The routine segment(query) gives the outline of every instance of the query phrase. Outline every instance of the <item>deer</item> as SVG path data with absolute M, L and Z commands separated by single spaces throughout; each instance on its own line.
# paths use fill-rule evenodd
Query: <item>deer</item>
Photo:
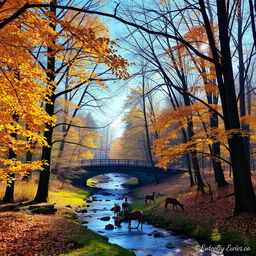
M 169 209 L 168 208 L 168 204 L 173 204 L 173 211 L 175 206 L 177 209 L 177 205 L 179 205 L 184 212 L 184 208 L 183 204 L 182 204 L 176 199 L 167 197 L 166 199 L 165 197 L 165 210 Z
M 119 204 L 114 203 L 114 207 L 110 210 L 114 211 L 114 217 L 116 217 L 120 215 L 121 215 L 121 208 Z
M 128 198 L 127 197 L 123 198 L 126 200 L 122 203 L 122 212 L 125 213 L 128 211 L 129 207 Z
M 146 204 L 149 199 L 150 204 L 152 200 L 155 204 L 154 198 L 155 194 L 155 192 L 152 192 L 152 195 L 145 195 L 145 202 Z
M 131 221 L 133 220 L 137 220 L 138 222 L 138 224 L 136 228 L 137 230 L 140 224 L 142 229 L 142 222 L 143 212 L 141 211 L 134 211 L 132 212 L 123 214 L 123 215 L 117 217 L 115 222 L 117 226 L 120 226 L 121 223 L 124 222 L 128 221 L 128 229 L 132 229 L 131 226 Z

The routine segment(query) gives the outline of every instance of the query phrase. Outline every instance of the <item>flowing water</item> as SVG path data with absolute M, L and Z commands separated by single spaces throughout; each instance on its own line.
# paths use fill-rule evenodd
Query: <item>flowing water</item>
M 105 181 L 94 186 L 96 186 L 103 189 L 99 192 L 97 192 L 92 195 L 93 200 L 88 209 L 88 212 L 81 214 L 80 219 L 89 222 L 85 225 L 90 229 L 109 238 L 109 242 L 125 248 L 139 256 L 170 256 L 181 255 L 188 256 L 192 255 L 199 256 L 209 256 L 224 255 L 221 253 L 214 253 L 207 251 L 203 252 L 198 242 L 184 235 L 179 235 L 161 228 L 157 228 L 152 225 L 145 223 L 144 222 L 142 228 L 128 230 L 128 223 L 122 223 L 120 228 L 115 226 L 114 230 L 105 230 L 105 226 L 108 224 L 114 224 L 113 213 L 111 210 L 115 202 L 122 206 L 123 199 L 130 191 L 122 186 L 129 178 L 128 176 L 115 174 L 105 174 Z M 154 237 L 153 232 L 157 231 L 164 237 Z M 107 217 L 107 216 L 111 217 L 109 221 L 103 221 L 99 219 L 102 217 Z M 137 227 L 137 221 L 132 221 L 132 227 Z M 173 248 L 167 248 L 165 244 L 170 244 L 168 245 Z M 128 197 L 129 204 L 132 198 Z

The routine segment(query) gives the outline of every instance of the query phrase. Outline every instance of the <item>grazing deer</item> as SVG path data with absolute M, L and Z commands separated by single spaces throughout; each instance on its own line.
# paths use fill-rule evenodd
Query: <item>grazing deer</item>
M 152 200 L 155 204 L 154 198 L 155 194 L 155 192 L 152 192 L 152 195 L 145 195 L 145 202 L 146 204 L 149 199 L 150 204 Z
M 167 208 L 168 204 L 173 204 L 173 211 L 175 206 L 177 209 L 177 205 L 179 205 L 183 211 L 184 209 L 183 203 L 182 205 L 177 199 L 169 198 L 168 196 L 165 200 L 165 210 L 169 209 L 168 208 L 168 206 Z
M 129 207 L 128 198 L 127 197 L 123 198 L 126 200 L 122 203 L 122 211 L 124 214 L 128 211 Z
M 120 216 L 121 214 L 121 208 L 119 204 L 114 203 L 114 206 L 111 210 L 115 211 L 114 212 L 114 217 Z
M 133 220 L 137 220 L 138 222 L 138 224 L 136 228 L 138 228 L 140 224 L 142 229 L 142 218 L 143 214 L 142 211 L 132 211 L 134 212 L 127 213 L 123 215 L 117 217 L 116 220 L 116 225 L 118 226 L 123 222 L 129 221 L 128 222 L 128 228 L 131 229 L 131 221 Z

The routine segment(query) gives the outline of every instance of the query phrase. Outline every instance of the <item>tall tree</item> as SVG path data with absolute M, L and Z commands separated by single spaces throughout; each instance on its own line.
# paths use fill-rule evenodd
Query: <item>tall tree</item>
M 235 85 L 234 81 L 232 59 L 230 45 L 229 23 L 230 25 L 229 3 L 226 3 L 220 0 L 216 0 L 219 34 L 220 52 L 221 56 L 220 57 L 213 37 L 212 30 L 206 11 L 204 1 L 199 0 L 200 10 L 202 14 L 206 29 L 210 46 L 214 60 L 214 62 L 223 111 L 224 121 L 226 131 L 235 131 L 233 135 L 227 139 L 228 141 L 233 172 L 235 197 L 235 205 L 234 214 L 236 215 L 242 212 L 256 213 L 256 199 L 253 188 L 249 164 L 246 155 L 243 137 L 237 130 L 241 130 L 241 126 L 236 99 Z M 230 10 L 233 12 L 236 10 Z
M 80 99 L 81 102 L 87 91 L 87 87 L 95 80 L 99 85 L 105 87 L 104 79 L 98 78 L 99 73 L 106 74 L 106 71 L 97 73 L 95 68 L 90 67 L 96 67 L 102 63 L 106 65 L 114 77 L 122 79 L 126 79 L 128 75 L 126 68 L 128 64 L 126 60 L 116 53 L 116 43 L 109 38 L 107 28 L 95 17 L 89 17 L 82 15 L 70 15 L 69 11 L 65 13 L 57 12 L 55 7 L 56 3 L 55 1 L 51 3 L 49 15 L 50 24 L 52 28 L 56 33 L 56 36 L 52 38 L 52 43 L 47 45 L 47 63 L 45 67 L 41 61 L 41 65 L 44 66 L 48 79 L 48 84 L 54 84 L 53 92 L 50 96 L 50 102 L 46 104 L 45 108 L 49 116 L 54 116 L 54 108 L 57 98 L 62 96 L 71 91 L 77 90 L 86 84 L 84 92 Z M 53 127 L 48 125 L 44 135 L 50 147 L 43 147 L 42 152 L 42 160 L 45 160 L 44 171 L 40 173 L 39 183 L 37 193 L 34 201 L 39 202 L 43 202 L 48 200 L 48 192 L 51 164 L 51 158 Z M 56 89 L 60 87 L 62 79 L 68 75 L 70 79 L 68 88 L 58 91 Z M 73 114 L 75 115 L 77 111 L 76 109 Z M 65 49 L 66 45 L 68 45 L 68 49 Z M 61 145 L 64 146 L 64 140 Z M 55 26 L 59 23 L 59 27 Z M 63 44 L 63 37 L 65 40 Z
M 24 176 L 27 171 L 41 168 L 42 161 L 36 161 L 24 163 L 14 156 L 23 156 L 25 152 L 29 150 L 33 151 L 32 144 L 36 143 L 40 146 L 47 144 L 42 134 L 46 123 L 51 123 L 54 119 L 48 115 L 40 105 L 43 101 L 47 101 L 52 88 L 45 88 L 46 78 L 43 71 L 40 66 L 30 55 L 27 49 L 32 49 L 38 45 L 41 41 L 48 42 L 48 39 L 53 33 L 47 22 L 42 15 L 33 10 L 30 10 L 11 22 L 7 22 L 5 26 L 1 30 L 2 37 L 1 37 L 0 78 L 1 79 L 0 98 L 1 112 L 0 110 L 1 127 L 0 131 L 1 135 L 0 160 L 1 164 L 0 179 L 4 181 L 8 180 L 13 174 L 18 173 Z M 1 20 L 6 21 L 17 10 L 23 5 L 24 1 L 3 1 L 0 6 L 1 10 Z M 13 118 L 15 114 L 19 118 L 19 122 Z

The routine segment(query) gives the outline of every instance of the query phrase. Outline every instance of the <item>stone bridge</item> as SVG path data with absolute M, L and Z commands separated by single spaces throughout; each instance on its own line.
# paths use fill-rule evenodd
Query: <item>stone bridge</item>
M 164 170 L 160 168 L 152 166 L 149 162 L 143 160 L 125 159 L 94 159 L 90 160 L 83 160 L 81 164 L 80 168 L 84 170 L 84 172 L 80 177 L 80 182 L 82 181 L 85 186 L 86 182 L 89 178 L 99 175 L 110 173 L 126 174 L 132 177 L 137 177 L 140 185 L 145 185 L 157 182 L 161 179 L 163 179 L 175 174 L 179 174 L 184 172 L 187 170 L 173 169 Z

